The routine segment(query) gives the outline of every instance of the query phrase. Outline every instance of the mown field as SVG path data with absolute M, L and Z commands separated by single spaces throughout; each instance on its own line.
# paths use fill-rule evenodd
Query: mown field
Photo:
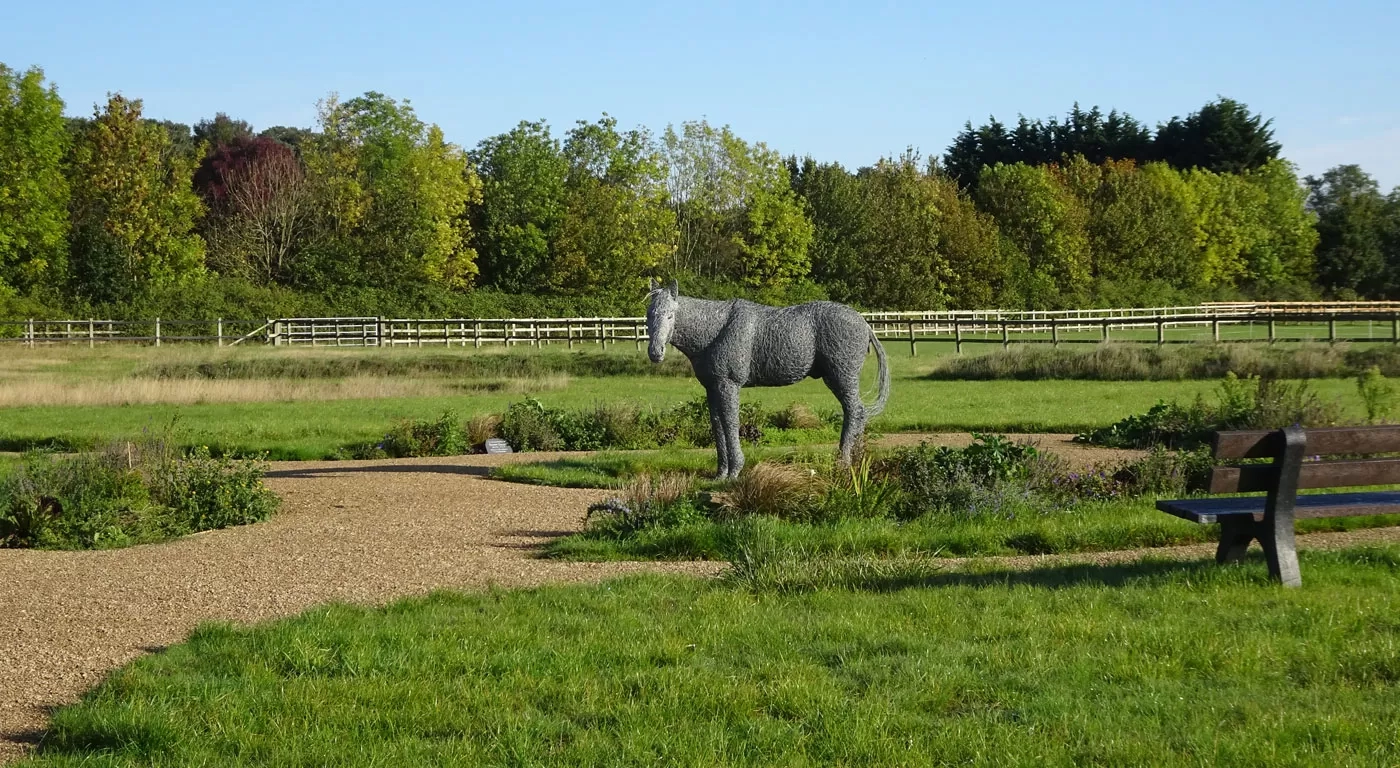
M 377 440 L 398 420 L 435 418 L 449 408 L 462 417 L 503 411 L 509 403 L 532 396 L 551 406 L 578 408 L 617 402 L 660 408 L 704 394 L 678 354 L 659 371 L 632 347 L 570 352 L 559 350 L 321 350 L 182 348 L 9 349 L 0 365 L 0 450 L 16 451 L 36 447 L 78 448 L 143 431 L 161 431 L 174 422 L 182 442 L 233 455 L 265 454 L 272 459 L 330 459 L 346 446 Z M 960 431 L 1075 432 L 1104 425 L 1146 409 L 1159 400 L 1189 400 L 1214 390 L 1215 381 L 951 381 L 926 378 L 951 352 L 951 344 L 922 344 L 917 358 L 891 342 L 892 396 L 886 412 L 871 425 L 878 431 Z M 795 401 L 832 411 L 838 404 L 820 381 L 808 380 L 790 387 L 745 390 L 741 399 L 775 409 Z M 1339 400 L 1351 416 L 1360 412 L 1354 382 L 1344 378 L 1316 379 L 1317 394 Z M 865 367 L 866 387 L 873 393 L 876 362 L 871 355 Z M 966 355 L 991 353 L 1001 347 L 969 345 Z

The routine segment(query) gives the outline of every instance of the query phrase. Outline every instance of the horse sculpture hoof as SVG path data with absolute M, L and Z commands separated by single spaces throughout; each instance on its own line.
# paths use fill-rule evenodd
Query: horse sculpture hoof
M 885 350 L 864 317 L 850 307 L 831 301 L 816 301 L 780 308 L 738 299 L 719 301 L 680 296 L 676 280 L 663 287 L 653 278 L 647 304 L 648 354 L 653 364 L 663 362 L 668 342 L 688 357 L 696 377 L 705 388 L 717 458 L 717 480 L 735 480 L 744 466 L 739 436 L 739 390 L 743 387 L 787 386 L 807 378 L 821 378 L 843 406 L 843 421 L 839 453 L 846 464 L 870 417 L 881 414 L 888 399 L 890 384 Z M 859 397 L 860 374 L 867 353 L 872 346 L 879 362 L 877 402 L 867 407 Z

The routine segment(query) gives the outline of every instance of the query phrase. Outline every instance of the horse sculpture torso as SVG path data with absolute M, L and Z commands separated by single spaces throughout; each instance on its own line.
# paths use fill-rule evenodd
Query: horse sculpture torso
M 690 359 L 696 376 L 706 390 L 718 458 L 718 477 L 735 478 L 745 463 L 738 437 L 739 388 L 787 386 L 808 378 L 821 378 L 841 403 L 844 415 L 840 450 L 843 461 L 849 463 L 856 438 L 863 432 L 867 419 L 881 411 L 888 397 L 889 381 L 884 349 L 863 317 L 849 307 L 834 302 L 818 301 L 778 308 L 743 300 L 713 301 L 680 296 L 675 283 L 666 288 L 653 288 L 648 315 L 651 360 L 661 362 L 668 341 Z M 874 346 L 879 362 L 879 398 L 868 408 L 859 397 L 860 373 L 869 347 Z

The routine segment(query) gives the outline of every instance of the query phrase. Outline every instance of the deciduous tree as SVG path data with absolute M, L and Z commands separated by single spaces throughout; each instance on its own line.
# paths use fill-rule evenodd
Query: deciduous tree
M 779 154 L 760 142 L 751 144 L 734 134 L 727 125 L 717 129 L 704 120 L 683 123 L 680 133 L 669 125 L 663 137 L 668 174 L 667 193 L 676 214 L 679 238 L 673 269 L 715 279 L 738 280 L 752 287 L 783 288 L 810 271 L 807 248 L 811 240 L 811 228 L 791 187 L 790 177 Z
M 483 200 L 474 221 L 483 277 L 487 283 L 508 292 L 530 292 L 547 288 L 549 280 L 552 241 L 565 208 L 565 187 L 570 168 L 561 146 L 544 121 L 523 121 L 510 131 L 479 142 L 472 156 L 481 175 Z
M 550 274 L 551 288 L 558 292 L 636 294 L 655 271 L 674 252 L 676 241 L 675 216 L 665 198 L 665 174 L 658 144 L 642 129 L 618 132 L 615 119 L 606 114 L 593 124 L 581 121 L 569 132 L 562 149 L 569 168 L 565 184 L 564 208 L 555 239 Z
M 71 167 L 74 288 L 80 294 L 96 300 L 129 300 L 148 290 L 200 275 L 204 269 L 205 245 L 194 229 L 205 208 L 191 186 L 193 159 L 170 151 L 172 142 L 166 131 L 141 119 L 141 102 L 113 94 L 87 125 L 75 148 Z
M 1092 273 L 1088 231 L 1089 213 L 1087 206 L 1046 168 L 1017 163 L 1013 165 L 1000 164 L 983 169 L 976 195 L 978 206 L 995 218 L 1002 234 L 1026 257 L 1030 273 L 1025 281 L 1028 305 L 1033 308 L 1045 308 L 1074 306 L 1086 300 Z
M 1319 242 L 1316 252 L 1317 281 L 1325 288 L 1333 291 L 1344 290 L 1356 296 L 1381 297 L 1389 294 L 1394 288 L 1393 266 L 1387 258 L 1386 247 L 1387 202 L 1374 178 L 1353 163 L 1331 168 L 1319 177 L 1307 176 L 1305 181 L 1309 190 L 1308 208 L 1318 215 L 1317 227 Z
M 64 275 L 67 259 L 69 185 L 61 169 L 69 138 L 62 112 L 63 103 L 52 84 L 45 86 L 43 71 L 35 67 L 21 74 L 0 63 L 0 292 L 9 287 L 25 291 L 56 284 Z

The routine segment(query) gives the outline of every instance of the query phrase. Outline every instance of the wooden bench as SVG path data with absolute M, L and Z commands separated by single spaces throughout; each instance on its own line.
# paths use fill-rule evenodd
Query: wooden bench
M 1294 426 L 1278 430 L 1222 431 L 1213 435 L 1212 456 L 1215 461 L 1254 458 L 1273 458 L 1270 464 L 1221 465 L 1213 467 L 1205 490 L 1211 494 L 1267 492 L 1266 496 L 1158 500 L 1157 509 L 1201 524 L 1219 523 L 1222 527 L 1216 559 L 1220 564 L 1242 560 L 1252 540 L 1258 539 L 1264 551 L 1271 576 L 1286 586 L 1299 586 L 1301 581 L 1294 540 L 1294 520 L 1300 518 L 1335 517 L 1400 513 L 1400 490 L 1297 495 L 1297 490 L 1400 484 L 1400 458 L 1353 458 L 1325 461 L 1304 461 L 1305 457 L 1322 457 L 1400 452 L 1400 426 L 1303 428 Z

